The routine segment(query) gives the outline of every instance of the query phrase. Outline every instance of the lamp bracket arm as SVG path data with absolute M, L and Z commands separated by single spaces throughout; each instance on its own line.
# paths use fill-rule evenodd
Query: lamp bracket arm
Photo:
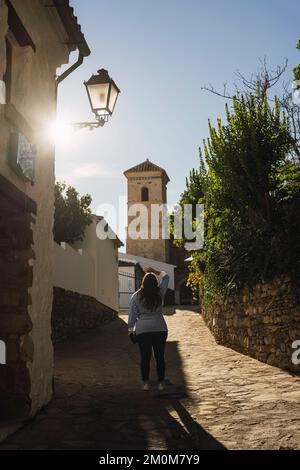
M 106 121 L 103 119 L 101 119 L 94 122 L 78 122 L 72 123 L 72 126 L 75 130 L 87 128 L 90 130 L 97 129 L 95 128 L 103 127 Z

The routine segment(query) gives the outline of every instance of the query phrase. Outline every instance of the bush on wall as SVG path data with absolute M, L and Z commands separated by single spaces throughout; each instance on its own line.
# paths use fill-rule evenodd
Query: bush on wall
M 258 81 L 256 93 L 236 96 L 233 100 L 232 110 L 226 106 L 227 123 L 223 125 L 220 119 L 215 129 L 209 122 L 210 138 L 205 141 L 200 156 L 200 169 L 193 171 L 187 181 L 187 186 L 180 203 L 205 203 L 205 243 L 203 251 L 194 254 L 191 266 L 190 285 L 200 284 L 205 293 L 206 300 L 211 300 L 219 295 L 225 296 L 237 291 L 246 286 L 251 287 L 261 281 L 268 281 L 281 274 L 288 274 L 296 279 L 300 277 L 300 172 L 298 162 L 292 157 L 293 141 L 290 132 L 288 119 L 281 110 L 278 100 L 270 104 L 266 95 L 261 93 L 261 85 Z M 202 261 L 205 260 L 205 278 L 201 267 Z

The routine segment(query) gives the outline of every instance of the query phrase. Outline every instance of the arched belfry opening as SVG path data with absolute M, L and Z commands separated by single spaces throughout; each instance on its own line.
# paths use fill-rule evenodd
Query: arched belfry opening
M 146 187 L 142 187 L 141 192 L 141 200 L 142 202 L 146 202 L 149 201 L 149 189 Z

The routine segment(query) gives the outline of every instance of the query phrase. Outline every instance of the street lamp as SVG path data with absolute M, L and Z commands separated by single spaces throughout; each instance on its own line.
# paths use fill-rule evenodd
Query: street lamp
M 95 128 L 102 127 L 108 121 L 114 110 L 117 99 L 120 91 L 116 84 L 110 77 L 106 69 L 99 69 L 97 75 L 92 75 L 88 81 L 84 82 L 87 92 L 91 108 L 95 115 L 96 121 L 94 122 L 80 122 L 72 124 L 74 128 L 88 128 L 91 130 Z

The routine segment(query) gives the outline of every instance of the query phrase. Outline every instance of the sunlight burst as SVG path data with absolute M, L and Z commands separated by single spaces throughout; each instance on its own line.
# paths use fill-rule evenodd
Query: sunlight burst
M 65 121 L 61 120 L 57 120 L 49 124 L 49 133 L 52 140 L 57 144 L 62 145 L 66 145 L 70 142 L 71 138 L 74 133 L 74 129 L 73 129 L 71 124 Z

